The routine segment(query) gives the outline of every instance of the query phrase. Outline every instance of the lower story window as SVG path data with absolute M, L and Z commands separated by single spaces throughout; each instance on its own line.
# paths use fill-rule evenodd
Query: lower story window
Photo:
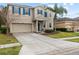
M 49 27 L 51 28 L 51 23 L 49 23 Z
M 45 28 L 45 23 L 44 26 Z

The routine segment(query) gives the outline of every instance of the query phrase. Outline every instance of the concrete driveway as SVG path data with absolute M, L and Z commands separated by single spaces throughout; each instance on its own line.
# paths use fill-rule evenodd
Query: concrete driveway
M 23 46 L 22 47 L 19 54 L 22 55 L 57 55 L 70 54 L 74 54 L 76 52 L 79 52 L 79 43 L 70 42 L 61 40 L 59 40 L 47 37 L 39 34 L 33 33 L 14 33 L 13 35 L 20 41 Z M 79 53 L 77 53 L 77 54 L 78 54 Z

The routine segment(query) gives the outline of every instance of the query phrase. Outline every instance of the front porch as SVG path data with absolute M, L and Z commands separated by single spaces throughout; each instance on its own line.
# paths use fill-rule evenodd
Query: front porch
M 44 31 L 46 26 L 46 22 L 45 21 L 41 21 L 38 20 L 34 21 L 34 24 L 35 32 L 43 32 Z

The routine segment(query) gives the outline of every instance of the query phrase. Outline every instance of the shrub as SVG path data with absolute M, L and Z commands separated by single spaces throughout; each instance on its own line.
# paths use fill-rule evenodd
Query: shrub
M 55 31 L 51 29 L 46 30 L 43 32 L 47 33 L 51 33 Z
M 67 32 L 67 28 L 56 28 L 56 31 L 60 31 Z
M 1 33 L 6 34 L 7 30 L 6 27 L 1 27 L 0 30 Z

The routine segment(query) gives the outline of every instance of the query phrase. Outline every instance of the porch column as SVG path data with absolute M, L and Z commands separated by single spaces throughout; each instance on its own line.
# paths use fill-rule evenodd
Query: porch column
M 45 29 L 47 29 L 48 25 L 47 26 L 47 21 L 45 21 Z
M 32 32 L 34 32 L 34 23 L 32 23 Z
M 38 32 L 38 20 L 36 20 L 36 32 Z

